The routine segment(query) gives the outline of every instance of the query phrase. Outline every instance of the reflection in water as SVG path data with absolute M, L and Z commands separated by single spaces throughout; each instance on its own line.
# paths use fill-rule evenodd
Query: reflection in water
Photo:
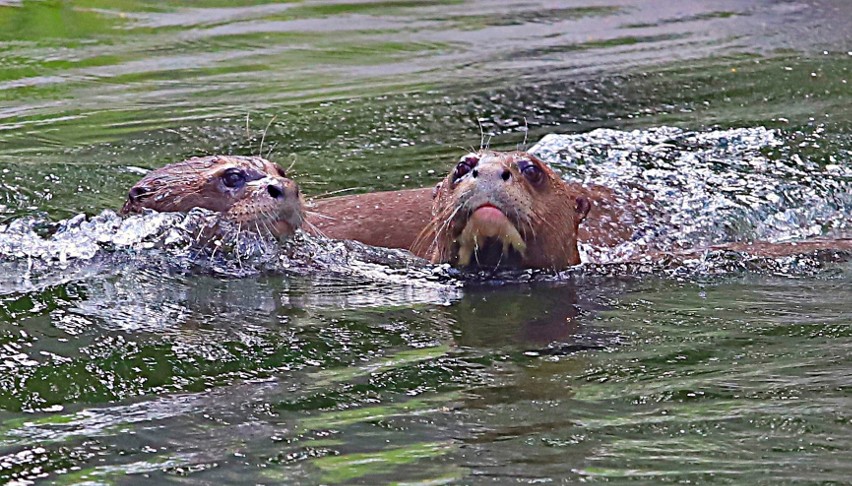
M 578 323 L 581 314 L 577 285 L 573 279 L 558 283 L 523 285 L 518 284 L 489 288 L 467 288 L 464 297 L 448 309 L 458 324 L 459 334 L 457 338 L 459 346 L 472 347 L 514 348 L 521 346 L 529 349 L 530 353 L 552 352 L 567 349 L 571 343 L 580 348 L 584 342 L 589 347 L 600 347 L 600 343 L 593 343 L 593 336 Z M 560 346 L 555 350 L 542 349 L 553 344 Z M 584 299 L 592 297 L 586 293 Z
M 174 308 L 173 321 L 139 327 L 142 318 L 107 312 L 93 303 L 110 296 L 109 302 L 122 302 L 118 283 L 85 286 L 85 297 L 67 308 L 69 312 L 87 317 L 91 325 L 87 330 L 63 328 L 79 352 L 29 365 L 8 398 L 22 399 L 25 407 L 51 397 L 34 393 L 48 366 L 55 372 L 68 373 L 90 390 L 67 389 L 67 395 L 41 404 L 57 413 L 54 404 L 65 404 L 60 420 L 32 421 L 3 433 L 5 447 L 39 449 L 44 461 L 55 468 L 63 446 L 84 457 L 90 440 L 96 440 L 104 450 L 124 450 L 125 459 L 136 459 L 128 470 L 139 473 L 184 468 L 199 472 L 226 459 L 222 454 L 262 461 L 271 459 L 285 467 L 328 454 L 357 453 L 324 438 L 356 430 L 374 419 L 410 421 L 410 413 L 445 416 L 449 403 L 488 384 L 491 364 L 501 367 L 526 358 L 522 350 L 576 337 L 591 348 L 607 345 L 598 337 L 582 336 L 574 284 L 540 286 L 518 294 L 507 288 L 487 288 L 468 292 L 458 306 L 387 309 L 350 315 L 345 311 L 287 309 L 271 301 L 279 294 L 278 279 L 222 281 L 204 278 L 183 282 L 180 294 L 160 295 Z M 447 429 L 412 425 L 403 429 L 421 431 L 405 440 L 414 449 L 436 441 L 445 445 L 423 457 L 442 456 L 454 449 Z M 77 413 L 74 401 L 101 402 L 143 393 L 163 396 L 134 404 L 89 408 Z M 156 274 L 137 275 L 135 290 L 149 293 L 146 302 L 155 307 Z M 114 367 L 118 363 L 135 366 L 137 373 L 128 374 Z M 503 302 L 500 307 L 477 311 L 490 300 Z M 210 423 L 202 435 L 195 431 L 198 419 Z M 121 388 L 110 388 L 105 377 L 120 378 Z M 136 431 L 132 440 L 125 439 L 122 431 L 132 426 Z M 531 320 L 524 310 L 533 307 L 539 312 Z M 236 459 L 232 464 L 238 471 L 248 465 Z M 151 444 L 171 444 L 161 453 L 153 453 L 162 447 Z M 498 339 L 482 342 L 489 332 Z M 110 474 L 97 468 L 91 474 Z M 40 320 L 37 315 L 21 322 Z M 236 298 L 248 294 L 254 299 Z
M 657 281 L 615 283 L 605 279 L 517 289 L 495 288 L 472 290 L 456 306 L 389 309 L 365 314 L 325 309 L 291 314 L 283 327 L 280 319 L 234 301 L 218 305 L 202 328 L 186 327 L 158 338 L 179 347 L 179 335 L 209 332 L 206 340 L 226 347 L 240 339 L 268 349 L 296 347 L 302 356 L 282 364 L 256 353 L 249 360 L 274 366 L 266 379 L 257 380 L 243 363 L 239 379 L 224 384 L 225 372 L 204 391 L 163 394 L 134 403 L 104 405 L 34 417 L 3 432 L 2 440 L 7 450 L 31 450 L 31 463 L 59 469 L 74 464 L 96 479 L 125 473 L 188 474 L 200 480 L 222 481 L 240 474 L 263 477 L 311 481 L 380 481 L 401 476 L 423 480 L 449 476 L 467 481 L 492 477 L 621 477 L 639 469 L 654 477 L 676 469 L 685 478 L 709 474 L 745 479 L 758 463 L 776 479 L 790 478 L 783 450 L 799 451 L 802 436 L 812 442 L 809 452 L 816 455 L 829 434 L 840 452 L 847 446 L 837 434 L 832 417 L 844 408 L 840 381 L 850 363 L 843 357 L 845 298 L 797 309 L 789 301 L 789 292 L 803 292 L 794 281 L 759 277 L 701 286 Z M 538 357 L 528 350 L 554 337 L 561 340 L 570 335 L 609 349 Z M 849 281 L 813 279 L 807 297 L 837 294 Z M 843 474 L 834 452 L 827 452 L 806 471 Z M 116 457 L 117 471 L 91 462 L 95 450 Z M 204 345 L 196 342 L 176 364 L 196 361 Z M 698 455 L 705 458 L 703 469 L 677 466 Z M 582 300 L 609 303 L 591 314 Z M 737 435 L 740 448 L 724 448 L 732 432 Z M 642 451 L 656 450 L 665 457 L 650 460 Z M 751 449 L 773 459 L 771 464 L 749 453 Z M 569 311 L 557 317 L 548 302 Z M 231 318 L 238 309 L 246 309 L 239 324 Z M 141 344 L 143 335 L 128 336 Z

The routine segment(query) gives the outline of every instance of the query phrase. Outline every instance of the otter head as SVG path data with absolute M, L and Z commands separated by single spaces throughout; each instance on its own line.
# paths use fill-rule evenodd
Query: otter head
M 412 251 L 430 259 L 435 263 L 450 263 L 458 267 L 494 268 L 501 266 L 520 268 L 550 268 L 561 269 L 580 263 L 577 241 L 578 226 L 592 207 L 587 197 L 572 195 L 566 183 L 539 159 L 529 153 L 481 151 L 463 156 L 450 174 L 437 186 L 433 194 L 433 219 L 420 235 Z
M 270 233 L 277 237 L 291 236 L 303 223 L 303 203 L 297 184 L 287 177 L 283 168 L 260 157 L 226 156 L 209 156 L 205 157 L 195 157 L 154 170 L 133 186 L 129 192 L 127 200 L 121 210 L 122 214 L 140 212 L 144 209 L 151 209 L 162 212 L 185 212 L 197 207 L 221 213 L 223 219 L 234 224 L 241 230 L 255 231 L 264 234 Z

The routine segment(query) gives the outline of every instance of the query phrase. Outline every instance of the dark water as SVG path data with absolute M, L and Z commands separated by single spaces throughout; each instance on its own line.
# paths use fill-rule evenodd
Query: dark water
M 0 270 L 0 478 L 13 484 L 228 483 L 623 483 L 843 484 L 852 476 L 852 267 L 847 263 L 790 260 L 745 264 L 735 255 L 696 261 L 679 270 L 640 272 L 591 265 L 546 281 L 458 286 L 428 269 L 397 270 L 361 256 L 314 272 L 287 272 L 263 259 L 236 278 L 228 259 L 194 266 L 188 257 L 152 249 L 149 236 L 184 220 L 146 219 L 123 222 L 102 210 L 118 208 L 141 171 L 200 153 L 262 154 L 288 166 L 309 195 L 342 189 L 379 190 L 431 185 L 460 153 L 481 143 L 480 125 L 494 148 L 511 148 L 553 133 L 574 134 L 538 149 L 568 177 L 654 194 L 669 219 L 651 220 L 643 232 L 668 243 L 849 235 L 852 206 L 851 4 L 838 0 L 745 1 L 397 2 L 91 2 L 0 2 L 0 249 L 5 256 Z M 585 255 L 603 262 L 643 247 L 641 240 L 611 251 L 585 247 Z M 65 223 L 58 240 L 43 240 L 54 222 L 81 213 L 99 217 Z

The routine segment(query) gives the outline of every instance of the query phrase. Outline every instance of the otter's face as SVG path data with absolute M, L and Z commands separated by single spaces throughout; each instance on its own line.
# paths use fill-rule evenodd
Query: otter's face
M 150 209 L 163 212 L 185 212 L 197 207 L 221 213 L 224 219 L 235 224 L 242 230 L 255 231 L 262 234 L 270 233 L 278 237 L 290 236 L 301 226 L 303 218 L 303 203 L 297 184 L 287 177 L 283 168 L 259 157 L 223 156 L 193 158 L 154 170 L 132 187 L 120 213 L 125 214 Z
M 463 156 L 443 182 L 436 188 L 433 209 L 433 223 L 421 233 L 420 245 L 431 245 L 428 251 L 433 262 L 448 262 L 459 267 L 475 266 L 494 268 L 500 266 L 523 268 L 563 268 L 580 262 L 577 246 L 577 227 L 590 210 L 590 203 L 585 197 L 572 197 L 566 184 L 545 164 L 537 158 L 525 152 L 504 153 L 488 151 L 482 151 Z

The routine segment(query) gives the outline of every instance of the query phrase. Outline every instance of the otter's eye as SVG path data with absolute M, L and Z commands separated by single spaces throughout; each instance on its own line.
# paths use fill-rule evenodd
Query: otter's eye
M 463 177 L 471 171 L 475 167 L 479 160 L 477 157 L 469 156 L 462 159 L 457 165 L 454 172 L 453 181 L 457 181 Z
M 130 189 L 128 196 L 128 199 L 132 202 L 137 202 L 147 195 L 151 192 L 149 188 L 142 186 L 135 186 Z
M 275 167 L 278 175 L 283 178 L 287 178 L 287 175 L 285 169 L 277 165 Z
M 540 184 L 543 180 L 544 174 L 541 168 L 537 165 L 527 160 L 522 160 L 517 163 L 518 168 L 524 176 L 528 181 L 534 184 Z
M 225 171 L 221 177 L 224 185 L 230 188 L 240 188 L 245 184 L 246 180 L 246 176 L 244 172 L 240 169 L 233 168 Z

